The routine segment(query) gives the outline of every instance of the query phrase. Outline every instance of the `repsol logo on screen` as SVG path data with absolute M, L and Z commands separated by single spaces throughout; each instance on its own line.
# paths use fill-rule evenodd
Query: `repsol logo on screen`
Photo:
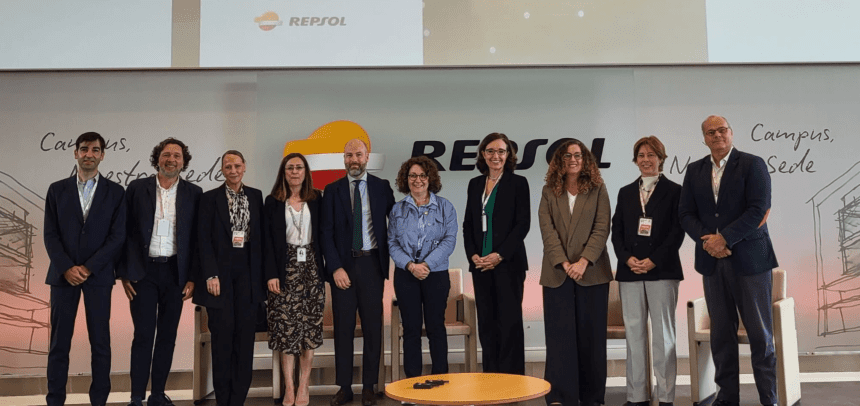
M 424 155 L 433 160 L 440 171 L 471 171 L 475 169 L 475 160 L 478 154 L 477 148 L 481 140 L 476 139 L 472 140 L 455 140 L 451 145 L 451 153 L 447 168 L 440 161 L 449 149 L 445 142 L 436 140 L 430 140 L 414 141 L 411 157 Z M 540 154 L 548 164 L 556 149 L 564 142 L 572 138 L 561 138 L 550 144 L 548 139 L 533 139 L 527 142 L 523 149 L 519 148 L 517 143 L 512 141 L 518 159 L 517 170 L 524 170 L 532 167 Z M 596 138 L 592 140 L 590 150 L 595 156 L 599 169 L 610 168 L 610 163 L 601 160 L 606 138 Z M 544 145 L 549 145 L 544 152 L 540 151 Z

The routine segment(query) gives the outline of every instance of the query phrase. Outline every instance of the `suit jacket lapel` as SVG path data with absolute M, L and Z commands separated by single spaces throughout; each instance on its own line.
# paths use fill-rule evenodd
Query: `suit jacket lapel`
M 342 204 L 344 208 L 344 212 L 349 224 L 349 230 L 354 230 L 354 224 L 352 209 L 352 201 L 350 198 L 350 182 L 348 177 L 345 177 L 338 181 L 340 184 L 338 189 L 340 194 L 341 194 Z
M 90 209 L 89 213 L 92 213 L 100 208 L 102 201 L 106 198 L 107 194 L 107 182 L 111 182 L 103 176 L 99 174 L 99 179 L 97 183 L 96 189 L 90 205 Z M 75 183 L 75 188 L 77 191 L 77 186 Z M 81 209 L 81 214 L 83 217 L 83 212 Z
M 562 195 L 554 198 L 554 203 L 559 213 L 559 220 L 556 224 L 560 238 L 564 242 L 566 242 L 571 226 L 571 215 L 568 202 L 567 194 L 566 190 Z
M 729 187 L 724 187 L 735 183 L 733 180 L 736 174 L 736 169 L 739 162 L 739 154 L 737 150 L 733 148 L 725 165 L 725 169 L 721 178 L 717 202 L 715 208 L 718 207 L 721 202 L 725 201 Z
M 80 224 L 84 224 L 83 211 L 80 202 L 80 195 L 78 191 L 77 184 L 77 175 L 71 176 L 66 183 L 66 186 L 71 194 L 74 196 L 73 201 L 77 204 L 74 204 L 74 212 L 77 219 L 79 220 Z
M 145 213 L 153 213 L 153 215 L 149 221 L 154 221 L 154 215 L 157 205 L 155 200 L 158 196 L 156 192 L 157 185 L 157 178 L 154 176 L 148 179 L 146 184 L 144 197 Z
M 570 225 L 566 245 L 570 245 L 570 241 L 577 232 L 577 229 L 580 224 L 579 220 L 581 219 L 585 204 L 592 191 L 585 193 L 579 193 L 576 198 L 573 211 L 571 215 Z M 568 208 L 566 192 L 563 196 L 565 199 L 565 208 Z
M 221 185 L 223 186 L 219 187 L 215 197 L 216 201 L 216 209 L 218 214 L 221 219 L 227 233 L 232 237 L 232 227 L 230 219 L 229 211 L 229 207 L 226 195 L 226 185 Z
M 655 209 L 667 194 L 668 190 L 665 182 L 658 181 L 656 185 L 654 190 L 645 206 L 648 217 L 653 217 L 656 210 Z M 639 202 L 638 206 L 641 211 L 641 204 L 638 185 L 637 184 L 636 193 L 636 197 L 635 201 Z M 661 175 L 661 180 L 665 180 L 665 176 Z

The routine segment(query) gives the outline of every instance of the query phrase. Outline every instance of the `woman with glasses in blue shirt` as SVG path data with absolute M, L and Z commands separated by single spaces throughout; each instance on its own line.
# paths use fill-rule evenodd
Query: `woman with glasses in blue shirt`
M 456 210 L 449 201 L 436 195 L 441 189 L 441 180 L 435 164 L 427 156 L 412 157 L 401 165 L 396 181 L 397 190 L 407 196 L 394 205 L 389 215 L 388 239 L 390 254 L 395 264 L 394 287 L 400 309 L 403 328 L 404 371 L 407 377 L 420 376 L 422 371 L 421 337 L 422 323 L 425 327 L 429 342 L 432 365 L 432 374 L 448 373 L 447 352 L 447 338 L 444 320 L 450 286 L 448 271 L 450 257 L 456 244 L 457 222 Z

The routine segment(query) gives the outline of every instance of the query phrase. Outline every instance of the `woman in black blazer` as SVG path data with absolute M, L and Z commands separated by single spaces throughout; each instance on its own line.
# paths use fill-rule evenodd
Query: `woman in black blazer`
M 653 394 L 661 406 L 672 405 L 674 400 L 676 373 L 676 347 L 675 313 L 677 305 L 679 284 L 683 277 L 679 250 L 685 236 L 679 221 L 678 207 L 681 187 L 664 176 L 662 170 L 666 155 L 664 146 L 657 137 L 649 136 L 635 142 L 633 161 L 639 169 L 642 176 L 619 191 L 615 213 L 612 220 L 612 241 L 618 261 L 616 279 L 619 283 L 627 345 L 627 393 L 628 405 L 648 405 L 647 348 L 648 343 L 647 322 L 650 315 L 652 329 L 652 348 L 656 389 Z
M 198 242 L 200 267 L 195 278 L 199 287 L 194 293 L 194 303 L 205 306 L 208 313 L 208 326 L 211 333 L 213 373 L 213 382 L 217 405 L 243 405 L 251 383 L 257 305 L 264 300 L 265 284 L 262 271 L 264 238 L 263 203 L 261 191 L 242 184 L 242 180 L 245 170 L 245 159 L 239 151 L 229 150 L 222 157 L 222 173 L 226 179 L 224 184 L 203 194 L 200 200 L 198 212 Z
M 309 402 L 309 384 L 314 352 L 322 343 L 323 314 L 325 303 L 324 273 L 321 250 L 319 244 L 319 223 L 321 191 L 314 189 L 309 166 L 305 157 L 299 153 L 290 153 L 282 159 L 271 194 L 266 198 L 265 209 L 267 223 L 266 234 L 265 278 L 268 286 L 268 323 L 270 335 L 269 348 L 280 352 L 286 390 L 282 404 L 286 406 L 307 406 Z M 297 391 L 294 385 L 295 361 L 298 356 L 301 370 Z
M 524 338 L 522 304 L 525 276 L 528 266 L 524 240 L 529 231 L 531 218 L 529 185 L 526 178 L 513 173 L 517 160 L 512 144 L 505 134 L 493 133 L 485 137 L 480 144 L 476 167 L 483 173 L 469 182 L 467 200 L 463 226 L 463 240 L 473 280 L 478 318 L 478 330 L 482 348 L 483 371 L 517 374 L 525 374 Z

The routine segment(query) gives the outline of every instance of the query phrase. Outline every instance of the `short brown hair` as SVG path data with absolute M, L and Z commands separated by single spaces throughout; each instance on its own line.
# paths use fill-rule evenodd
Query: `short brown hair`
M 504 169 L 508 171 L 512 171 L 516 168 L 517 158 L 515 148 L 509 138 L 504 133 L 490 133 L 481 142 L 478 147 L 478 153 L 476 165 L 477 169 L 486 176 L 489 172 L 489 168 L 483 155 L 483 153 L 489 143 L 500 139 L 504 141 L 506 145 L 507 151 L 506 159 Z
M 663 165 L 667 156 L 664 145 L 656 136 L 651 135 L 640 139 L 634 144 L 633 153 L 633 163 L 637 163 L 637 156 L 640 148 L 644 145 L 649 146 L 655 153 L 660 161 L 659 167 L 659 171 L 662 172 L 663 170 Z
M 397 190 L 401 193 L 408 194 L 410 191 L 408 184 L 408 179 L 409 171 L 413 165 L 419 165 L 428 177 L 428 191 L 435 194 L 439 193 L 442 187 L 441 180 L 438 170 L 434 162 L 427 157 L 422 155 L 422 156 L 413 157 L 404 162 L 401 166 L 396 179 Z
M 287 162 L 294 158 L 300 158 L 305 168 L 305 175 L 300 192 L 299 198 L 303 201 L 308 201 L 316 199 L 318 192 L 313 186 L 313 182 L 311 174 L 311 169 L 305 157 L 300 153 L 290 153 L 284 157 L 280 163 L 275 183 L 270 194 L 274 198 L 280 202 L 284 202 L 291 197 L 291 191 L 286 181 L 285 170 Z

